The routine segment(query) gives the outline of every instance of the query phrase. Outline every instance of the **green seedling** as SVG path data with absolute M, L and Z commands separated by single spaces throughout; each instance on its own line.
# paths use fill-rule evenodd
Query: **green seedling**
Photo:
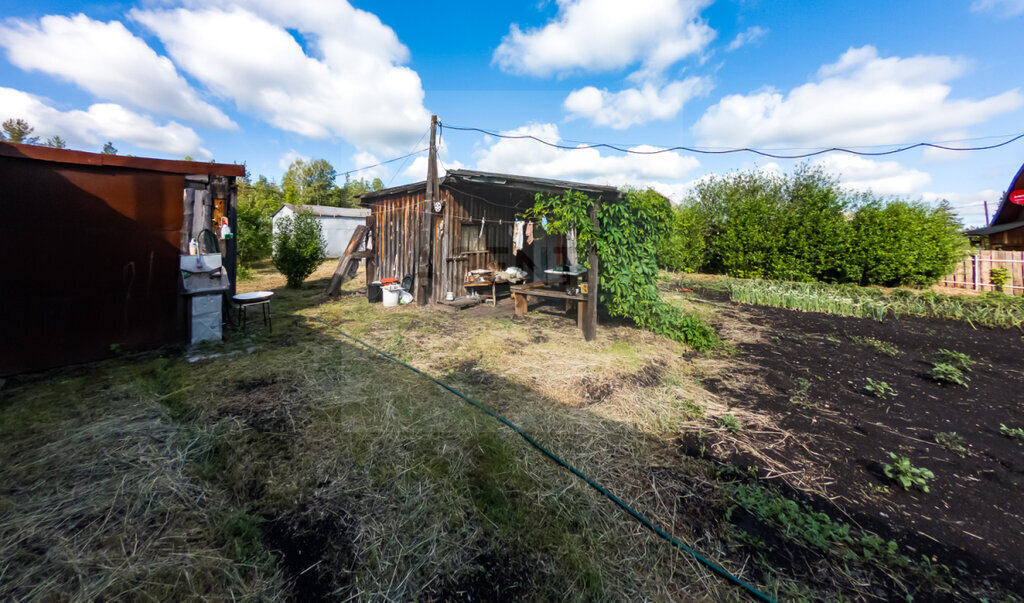
M 1017 427 L 1013 428 L 1008 427 L 1004 424 L 1000 424 L 1000 433 L 1005 436 L 1010 438 L 1017 439 L 1024 441 L 1024 428 Z
M 896 391 L 886 382 L 882 380 L 876 381 L 869 377 L 866 379 L 867 383 L 864 387 L 864 390 L 875 397 L 880 399 L 884 399 L 888 397 L 896 397 Z
M 938 432 L 935 437 L 936 443 L 961 457 L 966 457 L 969 453 L 963 438 L 954 432 Z
M 970 356 L 964 353 L 946 349 L 939 349 L 936 353 L 936 357 L 939 362 L 951 365 L 962 371 L 970 372 L 976 363 Z
M 880 355 L 884 355 L 890 357 L 896 357 L 902 354 L 898 347 L 891 343 L 882 341 L 874 338 L 868 337 L 851 336 L 850 339 L 854 342 L 870 348 Z
M 742 431 L 742 426 L 736 418 L 731 414 L 726 414 L 728 415 L 719 416 L 716 420 L 717 425 L 724 428 L 731 433 L 735 434 Z
M 960 369 L 953 365 L 948 363 L 939 362 L 933 364 L 933 367 L 929 374 L 930 378 L 937 383 L 959 385 L 968 389 L 968 379 Z
M 895 454 L 890 452 L 889 455 L 894 464 L 883 464 L 883 472 L 885 476 L 896 481 L 902 486 L 904 490 L 909 490 L 911 486 L 918 486 L 924 493 L 929 493 L 928 481 L 934 479 L 934 473 L 928 469 L 913 466 L 908 457 L 899 457 Z

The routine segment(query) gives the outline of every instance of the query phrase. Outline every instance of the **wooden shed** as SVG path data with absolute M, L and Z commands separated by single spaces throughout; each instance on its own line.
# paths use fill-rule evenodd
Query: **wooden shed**
M 530 281 L 541 281 L 548 270 L 568 263 L 566 237 L 545 234 L 540 223 L 535 224 L 535 242 L 513 250 L 513 225 L 525 210 L 533 206 L 536 193 L 561 194 L 570 190 L 584 193 L 594 199 L 593 218 L 595 222 L 598 203 L 618 201 L 619 191 L 615 187 L 514 175 L 460 169 L 449 171 L 438 183 L 439 192 L 434 203 L 428 202 L 426 181 L 363 194 L 360 202 L 372 211 L 367 221 L 372 239 L 372 252 L 367 264 L 367 282 L 384 277 L 415 276 L 416 294 L 420 303 L 443 303 L 448 293 L 460 297 L 469 294 L 465 285 L 467 273 L 493 266 L 504 268 L 515 266 L 525 271 Z M 592 249 L 587 310 L 593 312 L 596 325 L 597 256 Z
M 1024 251 L 1024 165 L 1022 165 L 1002 198 L 999 206 L 992 220 L 986 227 L 967 231 L 968 235 L 972 241 L 986 249 L 993 249 L 1007 251 Z
M 183 343 L 188 332 L 186 305 L 180 290 L 180 254 L 188 252 L 189 239 L 204 227 L 213 229 L 225 216 L 233 233 L 237 230 L 235 177 L 244 176 L 244 166 L 107 155 L 0 142 L 0 179 L 4 188 L 0 202 L 0 254 L 5 268 L 0 286 L 0 376 L 104 358 L 120 352 Z M 236 239 L 218 240 L 233 293 L 235 280 Z

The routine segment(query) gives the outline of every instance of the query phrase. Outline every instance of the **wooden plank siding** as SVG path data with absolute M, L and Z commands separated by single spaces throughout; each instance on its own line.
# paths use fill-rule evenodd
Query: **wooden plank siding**
M 1011 294 L 1024 294 L 1024 251 L 986 250 L 980 250 L 957 264 L 952 274 L 945 277 L 940 283 L 947 286 L 982 291 L 991 291 L 996 288 L 990 282 L 991 269 L 1002 267 L 1007 269 L 1010 279 L 1004 286 L 1004 292 Z
M 389 277 L 401 279 L 406 275 L 415 275 L 416 250 L 415 245 L 419 213 L 425 209 L 425 192 L 400 194 L 375 200 L 371 206 L 373 220 L 367 220 L 372 230 L 373 252 L 375 257 L 373 272 L 367 271 L 367 277 L 373 280 Z
M 516 211 L 513 207 L 500 205 L 496 202 L 442 187 L 441 196 L 445 203 L 442 214 L 436 222 L 434 232 L 434 246 L 433 301 L 443 300 L 447 292 L 452 292 L 456 298 L 467 294 L 467 290 L 464 286 L 466 272 L 477 269 L 486 269 L 493 261 L 504 267 L 515 264 L 521 258 L 513 258 L 511 251 L 512 238 L 509 230 L 515 218 Z M 464 229 L 469 229 L 468 236 L 479 236 L 481 218 L 486 219 L 486 249 L 481 251 L 465 252 L 461 248 Z
M 517 210 L 479 197 L 442 187 L 439 196 L 444 202 L 444 208 L 435 221 L 432 233 L 431 278 L 431 302 L 442 301 L 448 291 L 458 297 L 468 294 L 464 284 L 466 271 L 485 268 L 494 261 L 502 266 L 515 265 L 523 259 L 512 257 L 510 229 Z M 425 209 L 425 191 L 415 193 L 403 193 L 376 199 L 371 203 L 371 225 L 374 257 L 372 274 L 369 270 L 366 278 L 373 280 L 393 276 L 400 279 L 406 275 L 415 275 L 417 255 L 416 233 Z M 479 235 L 481 217 L 486 220 L 486 250 L 466 252 L 461 248 L 464 229 L 468 229 L 467 236 Z

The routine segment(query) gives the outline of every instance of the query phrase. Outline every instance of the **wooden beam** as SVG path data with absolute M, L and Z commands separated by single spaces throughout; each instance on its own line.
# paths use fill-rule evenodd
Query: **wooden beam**
M 599 270 L 599 260 L 595 243 L 592 242 L 589 247 L 588 291 L 586 304 L 578 310 L 582 314 L 580 327 L 583 331 L 585 341 L 592 341 L 596 338 Z M 599 236 L 599 221 L 598 221 L 600 198 L 594 201 L 590 211 L 590 216 L 596 237 Z
M 430 268 L 433 243 L 433 202 L 440 199 L 437 166 L 436 135 L 437 115 L 432 115 L 431 120 L 427 178 L 426 182 L 425 201 L 422 206 L 413 206 L 419 222 L 416 237 L 417 257 L 415 274 L 414 299 L 418 305 L 425 305 L 430 299 L 430 286 L 431 272 Z

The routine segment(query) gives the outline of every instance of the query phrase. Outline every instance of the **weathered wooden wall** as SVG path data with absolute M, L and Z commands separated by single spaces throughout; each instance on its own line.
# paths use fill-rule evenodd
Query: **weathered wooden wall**
M 443 213 L 435 223 L 434 236 L 434 258 L 433 301 L 443 300 L 447 292 L 452 292 L 456 298 L 467 294 L 464 284 L 466 271 L 487 268 L 492 262 L 504 267 L 516 264 L 517 259 L 512 256 L 512 238 L 509 231 L 517 211 L 512 207 L 502 205 L 498 202 L 443 187 L 440 193 L 445 202 Z M 486 250 L 463 253 L 460 247 L 464 229 L 470 229 L 469 236 L 478 236 L 482 218 L 489 227 L 487 232 Z M 490 227 L 498 224 L 498 228 Z
M 415 275 L 416 250 L 415 246 L 417 225 L 425 209 L 425 190 L 417 193 L 405 193 L 375 199 L 371 206 L 373 220 L 368 220 L 368 226 L 371 226 L 374 258 L 372 275 L 374 280 L 390 277 L 401 279 L 406 275 Z M 367 277 L 372 274 L 368 270 Z

